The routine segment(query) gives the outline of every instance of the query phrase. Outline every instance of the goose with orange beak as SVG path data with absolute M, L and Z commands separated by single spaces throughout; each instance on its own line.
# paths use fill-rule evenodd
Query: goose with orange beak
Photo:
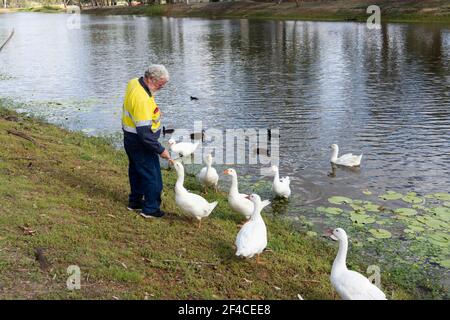
M 330 229 L 326 230 L 325 234 L 335 241 L 339 241 L 339 249 L 336 257 L 333 263 L 330 279 L 333 286 L 339 295 L 343 300 L 386 300 L 385 294 L 378 287 L 371 283 L 369 279 L 356 271 L 348 270 L 346 264 L 346 260 L 348 248 L 348 238 L 346 232 L 341 228 L 337 228 L 333 230 Z
M 239 193 L 238 186 L 238 179 L 237 174 L 235 170 L 231 168 L 224 170 L 223 174 L 231 176 L 232 180 L 228 196 L 228 202 L 230 206 L 234 211 L 239 213 L 245 216 L 247 220 L 251 217 L 254 211 L 254 206 L 253 202 L 249 200 L 247 194 Z M 270 201 L 264 200 L 262 203 L 262 208 L 263 208 L 270 204 Z

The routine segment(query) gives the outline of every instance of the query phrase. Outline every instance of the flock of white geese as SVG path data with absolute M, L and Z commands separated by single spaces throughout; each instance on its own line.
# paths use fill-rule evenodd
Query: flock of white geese
M 229 190 L 228 199 L 229 206 L 235 211 L 241 214 L 246 218 L 246 222 L 241 225 L 241 229 L 237 234 L 235 243 L 237 250 L 235 255 L 249 258 L 256 256 L 256 262 L 259 263 L 259 257 L 267 245 L 267 230 L 265 222 L 261 215 L 261 211 L 271 203 L 267 200 L 261 200 L 260 196 L 256 194 L 247 195 L 239 192 L 237 173 L 233 168 L 225 169 L 223 174 L 231 176 L 231 185 Z M 330 279 L 333 286 L 341 298 L 347 300 L 386 300 L 385 294 L 367 278 L 360 273 L 347 269 L 346 260 L 348 245 L 348 240 L 346 232 L 340 228 L 328 230 L 327 234 L 332 239 L 339 242 L 339 250 L 333 264 Z M 173 165 L 177 173 L 177 180 L 175 186 L 175 202 L 183 212 L 192 216 L 198 220 L 198 225 L 200 229 L 202 219 L 208 217 L 218 204 L 217 200 L 210 203 L 200 195 L 192 193 L 184 187 L 184 179 L 185 175 L 182 161 L 176 160 Z M 197 180 L 205 187 L 205 193 L 208 187 L 213 187 L 217 192 L 219 177 L 217 171 L 213 166 L 213 157 L 209 153 L 204 159 L 206 164 L 197 175 Z M 289 176 L 280 178 L 278 166 L 271 166 L 271 171 L 274 176 L 272 190 L 277 197 L 288 199 L 291 193 Z M 331 145 L 332 155 L 330 160 L 333 164 L 352 167 L 360 165 L 362 155 L 357 156 L 350 153 L 338 157 L 339 149 L 337 144 Z M 180 155 L 181 159 L 194 153 L 200 143 L 183 142 L 177 143 L 171 138 L 169 142 L 170 150 Z

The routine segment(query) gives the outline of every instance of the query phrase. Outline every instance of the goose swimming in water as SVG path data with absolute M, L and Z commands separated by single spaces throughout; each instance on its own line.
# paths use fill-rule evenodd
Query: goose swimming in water
M 362 154 L 358 156 L 351 153 L 349 153 L 345 154 L 338 158 L 339 148 L 337 144 L 333 144 L 330 146 L 332 150 L 332 155 L 330 161 L 330 162 L 335 164 L 337 165 L 353 167 L 354 166 L 359 166 L 361 162 L 362 156 Z

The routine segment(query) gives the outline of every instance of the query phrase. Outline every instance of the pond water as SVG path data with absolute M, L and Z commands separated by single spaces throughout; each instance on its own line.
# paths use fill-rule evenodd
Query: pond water
M 356 251 L 360 247 L 374 259 L 392 263 L 391 257 L 422 266 L 448 285 L 450 262 L 449 243 L 450 195 L 450 26 L 427 24 L 384 24 L 381 30 L 369 30 L 363 23 L 329 22 L 218 20 L 183 18 L 82 15 L 79 29 L 67 28 L 68 14 L 15 13 L 0 15 L 0 43 L 14 27 L 16 34 L 0 54 L 0 96 L 21 103 L 21 111 L 27 111 L 74 130 L 81 130 L 89 134 L 110 136 L 120 144 L 121 138 L 120 120 L 122 100 L 127 81 L 141 74 L 150 63 L 165 64 L 171 75 L 171 82 L 155 97 L 163 113 L 163 125 L 172 128 L 193 128 L 193 122 L 201 120 L 203 127 L 223 130 L 233 128 L 278 128 L 280 132 L 280 175 L 290 175 L 293 196 L 288 203 L 276 200 L 273 206 L 275 213 L 302 222 L 307 229 L 320 235 L 324 227 L 344 226 L 350 235 Z M 242 179 L 242 191 L 256 191 L 270 198 L 270 178 L 259 175 L 260 165 L 234 165 Z M 361 169 L 330 168 L 330 147 L 332 143 L 338 144 L 343 152 L 364 153 Z M 343 199 L 328 198 L 340 195 L 355 200 L 352 207 Z M 387 194 L 388 201 L 379 197 L 389 192 L 399 192 L 403 199 L 393 193 Z M 229 184 L 229 178 L 223 178 L 221 183 L 225 189 Z M 389 240 L 377 239 L 387 235 L 384 230 L 390 231 Z M 415 211 L 394 211 L 399 208 L 409 208 Z M 199 168 L 191 166 L 193 172 Z

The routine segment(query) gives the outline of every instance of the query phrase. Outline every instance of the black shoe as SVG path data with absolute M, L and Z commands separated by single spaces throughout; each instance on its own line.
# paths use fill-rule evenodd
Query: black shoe
M 164 216 L 165 214 L 165 212 L 161 211 L 157 211 L 159 212 L 151 213 L 147 213 L 141 212 L 140 215 L 145 218 L 160 218 Z
M 127 207 L 128 210 L 131 211 L 142 210 L 143 206 L 142 204 L 140 205 L 133 204 L 129 204 Z

